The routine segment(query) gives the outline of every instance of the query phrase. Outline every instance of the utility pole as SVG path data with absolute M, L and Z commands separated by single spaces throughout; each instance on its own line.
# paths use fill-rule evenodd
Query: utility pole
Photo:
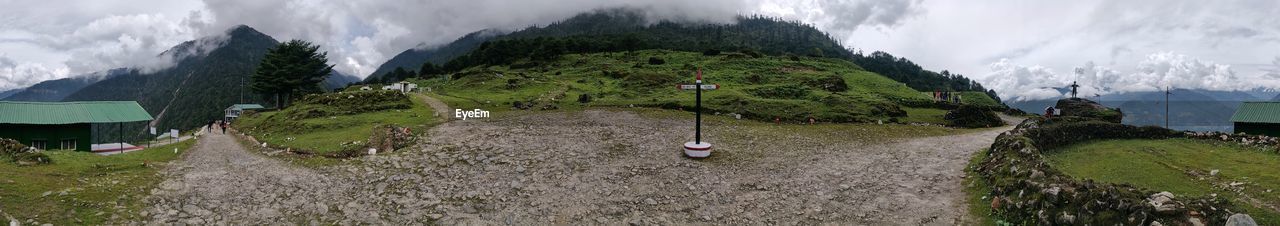
M 1170 115 L 1170 111 L 1169 111 L 1171 103 L 1170 100 L 1169 96 L 1172 94 L 1170 89 L 1172 87 L 1168 86 L 1167 85 L 1165 95 L 1166 93 L 1166 105 L 1165 124 L 1165 128 L 1168 129 L 1170 128 L 1169 121 Z

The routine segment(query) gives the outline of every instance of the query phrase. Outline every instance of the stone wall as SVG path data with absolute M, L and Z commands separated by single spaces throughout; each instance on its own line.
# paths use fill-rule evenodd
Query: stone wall
M 1160 139 L 1186 136 L 1182 133 L 1157 127 L 1137 127 L 1099 121 L 1091 118 L 1060 117 L 1052 120 L 1033 118 L 1020 123 L 1016 128 L 997 137 L 988 154 L 975 170 L 990 187 L 991 207 L 997 218 L 1016 225 L 1114 225 L 1146 225 L 1157 222 L 1167 225 L 1193 225 L 1197 223 L 1221 226 L 1231 214 L 1241 211 L 1222 197 L 1178 197 L 1173 194 L 1126 185 L 1095 182 L 1091 180 L 1077 180 L 1049 166 L 1044 159 L 1044 151 L 1088 140 L 1108 138 L 1151 139 Z

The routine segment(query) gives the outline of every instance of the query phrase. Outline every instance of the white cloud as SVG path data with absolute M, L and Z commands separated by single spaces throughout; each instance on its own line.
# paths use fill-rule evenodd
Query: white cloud
M 1045 99 L 1061 97 L 1063 94 L 1053 89 L 1056 87 L 1063 87 L 1066 85 L 1060 82 L 1064 79 L 1051 69 L 1037 65 L 1033 66 L 1024 66 L 1015 64 L 1007 59 L 1002 59 L 989 65 L 991 73 L 986 76 L 987 80 L 982 82 L 985 86 L 996 91 L 1003 100 L 1018 101 Z
M 0 54 L 0 90 L 8 90 L 26 87 L 19 84 L 33 84 L 41 81 L 62 78 L 68 76 L 69 70 L 64 67 L 49 66 L 37 63 L 20 63 L 8 58 Z
M 991 64 L 991 72 L 985 75 L 982 82 L 999 93 L 1006 100 L 1021 101 L 1064 97 L 1064 93 L 1052 89 L 1052 87 L 1063 88 L 1075 81 L 1079 84 L 1079 96 L 1088 97 L 1099 94 L 1158 91 L 1168 87 L 1183 89 L 1193 89 L 1223 91 L 1238 91 L 1258 89 L 1280 89 L 1280 80 L 1275 79 L 1273 75 L 1259 73 L 1249 74 L 1238 74 L 1228 65 L 1197 59 L 1186 55 L 1169 52 L 1158 52 L 1146 56 L 1127 74 L 1088 61 L 1084 66 L 1075 68 L 1072 75 L 1058 74 L 1043 66 L 1024 66 L 1013 64 L 1006 58 Z M 1280 59 L 1274 63 L 1280 68 Z

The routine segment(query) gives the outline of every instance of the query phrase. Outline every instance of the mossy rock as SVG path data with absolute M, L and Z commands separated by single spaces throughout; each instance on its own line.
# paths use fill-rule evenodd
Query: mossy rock
M 1002 126 L 1006 124 L 993 112 L 986 109 L 967 105 L 963 105 L 953 110 L 949 111 L 944 115 L 944 119 L 947 120 L 949 125 L 954 127 L 969 128 L 985 128 Z

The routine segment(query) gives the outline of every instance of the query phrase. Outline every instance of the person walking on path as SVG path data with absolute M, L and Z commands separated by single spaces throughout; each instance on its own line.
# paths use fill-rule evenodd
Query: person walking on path
M 225 121 L 221 121 L 220 125 L 222 132 L 222 134 L 226 134 L 227 126 L 227 122 Z

